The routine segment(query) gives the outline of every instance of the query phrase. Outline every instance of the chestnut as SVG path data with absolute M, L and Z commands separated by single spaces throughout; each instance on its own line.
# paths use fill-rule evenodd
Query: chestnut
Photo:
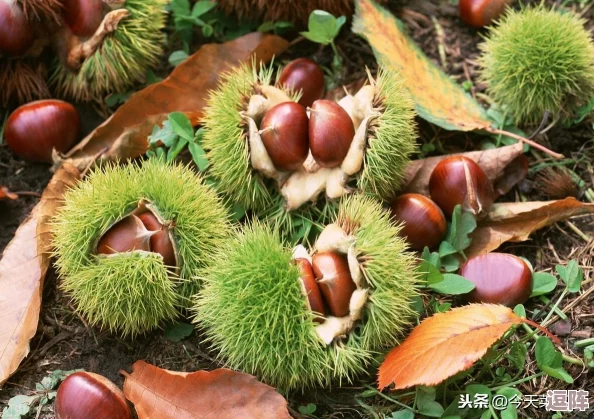
M 477 28 L 481 28 L 490 24 L 500 17 L 510 3 L 510 0 L 459 0 L 459 13 L 462 20 L 469 25 Z
M 176 266 L 177 262 L 176 263 L 175 251 L 168 231 L 163 226 L 152 212 L 148 211 L 138 215 L 138 217 L 149 231 L 156 231 L 156 233 L 150 237 L 150 250 L 161 255 L 166 266 Z
M 303 282 L 307 295 L 310 307 L 313 312 L 320 315 L 314 319 L 316 322 L 321 323 L 325 314 L 325 310 L 324 301 L 319 286 L 315 279 L 311 263 L 307 259 L 299 258 L 294 261 L 300 269 L 300 277 Z
M 299 103 L 305 107 L 309 107 L 317 100 L 323 97 L 325 88 L 324 75 L 323 71 L 319 65 L 310 59 L 306 58 L 299 58 L 286 65 L 280 74 L 277 84 L 296 91 L 301 91 L 302 93 Z
M 93 35 L 103 20 L 105 3 L 104 0 L 63 0 L 63 17 L 66 24 L 75 35 L 81 37 L 89 37 Z
M 307 158 L 308 152 L 308 132 L 309 120 L 305 108 L 301 105 L 295 102 L 285 102 L 272 107 L 264 116 L 260 125 L 260 132 L 263 143 L 273 163 L 277 169 L 284 171 L 291 171 L 299 169 Z
M 313 157 L 318 164 L 323 167 L 330 168 L 340 166 L 347 154 L 355 133 L 354 123 L 348 113 L 339 105 L 333 101 L 321 99 L 314 102 L 310 109 L 309 132 L 309 146 Z
M 77 372 L 70 375 L 62 382 L 57 391 L 54 409 L 55 419 L 132 419 L 132 413 L 121 390 L 105 377 L 94 373 L 86 372 Z
M 413 193 L 407 193 L 396 198 L 391 205 L 391 209 L 394 219 L 404 223 L 399 235 L 406 238 L 412 249 L 421 251 L 426 247 L 433 248 L 439 245 L 443 239 L 446 233 L 447 227 L 445 216 L 439 207 L 430 199 L 422 195 Z
M 512 307 L 518 304 L 523 304 L 531 295 L 533 283 L 533 277 L 530 267 L 520 258 L 509 254 L 499 253 L 489 253 L 471 258 L 460 267 L 459 274 L 475 284 L 475 289 L 463 297 L 469 302 L 478 302 L 504 305 Z
M 450 218 L 454 208 L 458 204 L 462 205 L 462 209 L 471 213 L 476 216 L 480 216 L 488 211 L 493 203 L 495 195 L 492 183 L 480 166 L 471 159 L 464 156 L 451 156 L 438 163 L 431 174 L 429 181 L 429 190 L 432 199 L 443 211 Z
M 50 99 L 31 102 L 19 107 L 10 115 L 5 124 L 4 135 L 7 146 L 18 156 L 26 160 L 42 162 L 52 162 L 52 149 L 65 153 L 77 140 L 80 130 L 80 118 L 77 110 L 69 103 L 59 100 Z
M 122 219 L 108 230 L 101 238 L 98 243 L 97 250 L 97 254 L 112 254 L 137 250 L 150 251 L 150 239 L 156 232 L 149 231 L 140 218 L 135 215 L 131 215 Z
M 0 54 L 15 56 L 24 54 L 32 45 L 34 41 L 34 35 L 32 27 L 26 18 L 19 4 L 16 0 L 0 0 Z
M 312 259 L 312 265 L 314 274 L 317 282 L 324 297 L 331 314 L 337 317 L 347 316 L 349 312 L 350 299 L 353 293 L 357 288 L 351 277 L 347 257 L 344 255 L 331 251 L 316 253 Z

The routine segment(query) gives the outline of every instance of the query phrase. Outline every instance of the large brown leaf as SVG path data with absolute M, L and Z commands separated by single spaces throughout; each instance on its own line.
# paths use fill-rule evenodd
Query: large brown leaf
M 245 62 L 254 58 L 259 61 L 269 61 L 273 56 L 287 49 L 288 42 L 280 37 L 255 32 L 223 44 L 208 44 L 203 46 L 194 54 L 181 64 L 177 66 L 167 79 L 149 86 L 133 95 L 107 120 L 84 139 L 65 156 L 81 169 L 87 166 L 97 157 L 122 160 L 141 156 L 148 148 L 147 137 L 152 131 L 154 125 L 163 122 L 171 112 L 185 112 L 195 125 L 199 122 L 208 96 L 208 92 L 216 87 L 221 73 L 241 62 Z
M 74 166 L 66 165 L 57 170 L 43 194 L 40 202 L 19 228 L 14 237 L 5 249 L 0 264 L 0 386 L 4 383 L 16 370 L 29 351 L 29 342 L 36 332 L 41 302 L 41 293 L 46 272 L 49 265 L 49 252 L 51 248 L 51 234 L 47 225 L 47 221 L 61 204 L 61 198 L 65 190 L 76 183 L 80 174 Z
M 389 353 L 379 369 L 378 386 L 380 390 L 394 382 L 396 390 L 418 385 L 432 386 L 440 383 L 458 372 L 466 369 L 483 356 L 489 347 L 495 343 L 513 325 L 520 324 L 523 320 L 514 314 L 511 309 L 501 305 L 481 304 L 473 304 L 457 308 L 445 313 L 439 313 L 425 320 L 413 330 L 401 345 L 395 348 Z
M 501 203 L 494 204 L 485 219 L 481 220 L 478 227 L 471 235 L 472 241 L 471 245 L 465 252 L 468 257 L 479 255 L 495 250 L 504 242 L 518 242 L 528 240 L 530 234 L 539 229 L 574 216 L 594 213 L 594 204 L 581 202 L 572 197 L 557 201 Z
M 137 361 L 133 366 L 132 374 L 121 371 L 125 377 L 124 394 L 135 406 L 139 419 L 184 419 L 188 418 L 245 419 L 257 419 L 264 418 L 287 419 L 291 418 L 288 412 L 286 400 L 271 387 L 258 381 L 253 376 L 225 369 L 218 369 L 211 372 L 201 371 L 190 373 L 174 372 L 158 368 L 143 361 Z

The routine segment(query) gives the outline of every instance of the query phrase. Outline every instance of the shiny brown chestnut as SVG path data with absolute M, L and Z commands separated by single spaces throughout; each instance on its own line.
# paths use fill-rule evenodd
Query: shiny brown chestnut
M 32 27 L 26 18 L 20 5 L 16 0 L 0 0 L 0 55 L 3 54 L 11 56 L 16 56 L 24 54 L 32 45 L 34 41 L 34 35 Z
M 349 306 L 351 297 L 356 288 L 356 286 L 351 277 L 348 262 L 346 256 L 335 252 L 321 252 L 315 254 L 312 259 L 313 272 L 332 316 L 341 317 L 349 315 Z
M 299 169 L 307 158 L 309 145 L 308 134 L 309 120 L 305 108 L 296 102 L 285 102 L 272 107 L 264 116 L 260 125 L 260 134 L 265 147 L 273 163 L 277 169 L 284 171 L 291 171 Z
M 529 297 L 532 291 L 533 277 L 530 267 L 521 259 L 513 255 L 501 253 L 487 253 L 470 259 L 460 267 L 459 274 L 475 284 L 475 289 L 464 296 L 467 301 L 506 305 L 512 307 L 518 304 L 523 304 Z
M 347 154 L 355 133 L 354 125 L 350 116 L 342 107 L 333 101 L 321 99 L 314 102 L 310 109 L 309 132 L 309 146 L 313 157 L 320 166 L 330 168 L 340 166 Z
M 471 159 L 464 156 L 451 156 L 441 161 L 434 169 L 430 177 L 429 184 L 430 195 L 433 200 L 443 211 L 450 218 L 454 208 L 458 204 L 462 205 L 462 209 L 471 213 L 476 216 L 480 216 L 488 212 L 494 200 L 495 195 L 492 183 L 480 166 Z
M 512 2 L 509 0 L 459 0 L 459 13 L 462 20 L 469 25 L 477 28 L 481 28 L 490 24 L 501 16 L 507 7 Z
M 105 2 L 102 0 L 63 0 L 63 16 L 66 24 L 74 34 L 80 37 L 89 37 L 93 35 L 101 23 L 105 13 Z
M 409 193 L 400 196 L 395 199 L 391 205 L 391 208 L 394 219 L 403 223 L 400 235 L 405 238 L 414 250 L 422 250 L 426 247 L 433 248 L 439 245 L 443 239 L 446 233 L 447 225 L 445 217 L 440 208 L 430 199 L 422 195 L 413 193 Z
M 97 250 L 97 254 L 110 254 L 133 251 L 135 250 L 150 251 L 150 245 L 151 237 L 157 233 L 153 231 L 149 231 L 140 218 L 135 215 L 131 215 L 122 219 L 108 230 L 101 238 L 98 243 Z
M 121 390 L 105 377 L 94 373 L 86 372 L 77 372 L 68 376 L 58 388 L 54 407 L 55 419 L 132 419 L 132 413 Z
M 303 282 L 307 295 L 310 307 L 313 312 L 320 315 L 313 320 L 319 323 L 323 322 L 323 317 L 326 313 L 323 298 L 319 286 L 315 279 L 311 263 L 307 259 L 299 258 L 294 261 L 300 269 L 300 277 Z
M 302 93 L 299 103 L 305 107 L 311 106 L 313 102 L 323 97 L 325 88 L 324 73 L 320 66 L 312 60 L 305 58 L 299 58 L 286 65 L 280 74 L 277 85 L 292 89 L 295 91 L 301 91 Z
M 5 126 L 4 137 L 9 148 L 17 155 L 26 160 L 42 162 L 52 162 L 52 152 L 54 148 L 62 153 L 68 151 L 78 138 L 80 130 L 80 118 L 77 110 L 69 103 L 59 100 L 50 99 L 31 102 L 17 108 L 9 117 Z
M 171 241 L 169 233 L 163 226 L 152 212 L 148 211 L 138 215 L 139 218 L 147 229 L 156 233 L 150 237 L 150 250 L 153 252 L 158 253 L 163 257 L 163 261 L 166 266 L 176 266 L 176 260 L 174 247 Z

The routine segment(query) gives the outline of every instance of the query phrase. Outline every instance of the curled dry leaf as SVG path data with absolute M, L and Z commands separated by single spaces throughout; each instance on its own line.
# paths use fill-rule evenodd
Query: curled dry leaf
M 521 143 L 516 144 L 494 149 L 461 153 L 459 153 L 475 161 L 485 172 L 491 181 L 498 185 L 498 193 L 501 195 L 506 193 L 518 182 L 523 179 L 526 173 L 523 169 L 524 167 L 519 159 L 523 154 L 523 147 Z M 417 193 L 429 196 L 428 184 L 432 171 L 438 163 L 451 155 L 444 155 L 414 161 L 410 162 L 405 171 L 405 182 L 401 193 Z
M 528 240 L 530 234 L 539 229 L 574 216 L 594 213 L 594 204 L 581 202 L 572 197 L 557 201 L 504 203 L 494 204 L 488 214 L 481 222 L 478 228 L 471 234 L 472 242 L 469 248 L 465 252 L 469 258 L 495 250 L 504 242 L 518 242 Z
M 256 32 L 222 44 L 208 44 L 203 46 L 194 54 L 181 64 L 163 81 L 149 86 L 133 95 L 108 119 L 85 138 L 65 156 L 81 170 L 98 157 L 123 160 L 138 157 L 148 150 L 147 136 L 151 133 L 154 126 L 163 122 L 171 112 L 184 112 L 196 126 L 200 121 L 209 91 L 216 87 L 219 75 L 231 66 L 254 59 L 258 61 L 269 61 L 275 55 L 285 50 L 288 45 L 287 41 L 279 37 Z
M 210 418 L 225 419 L 238 418 L 247 419 L 265 418 L 290 419 L 286 400 L 271 387 L 258 381 L 253 376 L 225 369 L 219 369 L 212 371 L 199 371 L 190 373 L 174 372 L 158 368 L 143 361 L 136 361 L 131 374 L 121 371 L 125 377 L 124 394 L 135 406 L 139 419 L 157 418 L 162 419 L 197 418 Z
M 4 186 L 0 186 L 0 199 L 9 199 L 14 200 L 18 199 L 18 195 L 14 193 L 10 192 L 8 188 Z
M 79 171 L 73 165 L 65 165 L 56 171 L 43 194 L 40 202 L 25 221 L 20 226 L 11 242 L 7 246 L 0 261 L 0 386 L 15 372 L 22 360 L 29 353 L 29 342 L 36 332 L 41 302 L 41 291 L 49 263 L 49 253 L 51 249 L 51 235 L 47 221 L 62 204 L 61 199 L 65 190 L 75 184 L 79 178 Z
M 401 345 L 395 348 L 389 353 L 379 369 L 378 386 L 381 389 L 394 383 L 394 389 L 401 389 L 417 385 L 433 386 L 468 368 L 485 354 L 488 348 L 496 342 L 513 325 L 520 324 L 523 320 L 509 308 L 500 305 L 482 304 L 472 304 L 467 306 L 456 308 L 445 313 L 439 313 L 425 320 L 417 326 Z

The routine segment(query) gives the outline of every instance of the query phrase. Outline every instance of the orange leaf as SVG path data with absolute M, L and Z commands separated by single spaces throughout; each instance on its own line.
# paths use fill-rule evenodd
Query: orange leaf
M 379 369 L 378 386 L 381 389 L 395 382 L 395 389 L 401 389 L 417 385 L 433 386 L 468 368 L 485 354 L 488 348 L 496 342 L 513 325 L 521 324 L 522 320 L 511 309 L 501 305 L 481 304 L 473 304 L 437 314 L 426 319 L 418 326 L 412 332 L 401 345 L 395 348 L 389 353 Z
M 147 137 L 152 131 L 154 126 L 163 122 L 171 112 L 184 112 L 196 126 L 199 122 L 210 90 L 215 89 L 218 82 L 218 76 L 231 67 L 254 58 L 259 61 L 269 61 L 273 56 L 287 49 L 288 42 L 280 37 L 255 32 L 223 44 L 205 44 L 195 53 L 174 69 L 167 79 L 149 86 L 133 95 L 107 120 L 84 139 L 66 155 L 81 170 L 86 167 L 99 156 L 108 159 L 125 159 L 137 157 L 145 153 L 148 148 Z
M 47 221 L 61 204 L 61 198 L 65 190 L 78 180 L 79 174 L 74 166 L 66 165 L 57 170 L 43 194 L 40 203 L 36 205 L 29 217 L 21 224 L 12 240 L 5 249 L 0 264 L 0 386 L 13 374 L 29 351 L 29 341 L 36 333 L 41 302 L 41 291 L 49 263 L 49 253 L 51 249 L 51 234 L 47 225 Z
M 159 368 L 138 360 L 133 366 L 133 373 L 120 372 L 125 376 L 124 389 L 125 396 L 134 403 L 139 419 L 152 418 L 166 419 L 209 418 L 224 419 L 239 418 L 243 419 L 260 418 L 290 419 L 286 400 L 271 387 L 260 382 L 250 375 L 225 369 L 218 369 L 211 372 L 201 371 L 190 373 L 173 372 Z
M 467 256 L 471 257 L 487 253 L 496 249 L 505 242 L 521 242 L 529 239 L 530 234 L 539 229 L 574 216 L 594 213 L 594 204 L 581 202 L 572 197 L 555 201 L 545 201 L 505 203 L 494 204 L 485 219 L 481 220 L 478 227 L 471 235 L 472 241 L 471 245 L 465 252 Z

